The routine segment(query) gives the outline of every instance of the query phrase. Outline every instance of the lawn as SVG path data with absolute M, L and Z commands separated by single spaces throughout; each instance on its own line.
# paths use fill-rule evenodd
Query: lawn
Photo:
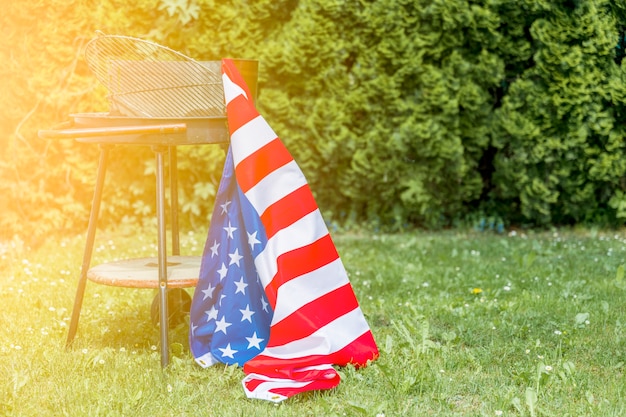
M 84 235 L 50 242 L 31 250 L 18 239 L 0 242 L 0 303 L 2 307 L 0 335 L 0 416 L 456 416 L 626 416 L 626 387 L 624 376 L 626 360 L 626 279 L 623 274 L 626 255 L 626 231 L 567 230 L 537 233 L 518 231 L 499 234 L 467 230 L 434 233 L 416 232 L 392 235 L 340 233 L 333 236 L 381 352 L 380 358 L 365 369 L 341 368 L 342 382 L 335 390 L 302 394 L 277 405 L 263 401 L 246 399 L 240 382 L 244 375 L 240 368 L 219 366 L 201 370 L 190 357 L 185 324 L 170 331 L 171 365 L 161 370 L 157 328 L 150 323 L 150 305 L 155 294 L 150 290 L 122 289 L 88 283 L 78 333 L 72 349 L 65 351 L 64 346 L 82 254 Z M 93 263 L 156 254 L 153 234 L 132 230 L 98 234 Z M 181 236 L 181 253 L 188 255 L 201 254 L 206 230 Z

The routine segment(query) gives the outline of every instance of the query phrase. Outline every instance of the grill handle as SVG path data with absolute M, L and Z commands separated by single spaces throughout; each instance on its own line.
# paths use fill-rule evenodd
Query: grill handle
M 72 139 L 90 137 L 116 136 L 129 135 L 152 134 L 167 134 L 184 133 L 187 129 L 186 123 L 177 123 L 175 124 L 164 124 L 144 126 L 122 126 L 104 127 L 82 128 L 62 128 L 66 125 L 60 125 L 61 129 L 41 130 L 38 132 L 38 136 L 43 139 Z

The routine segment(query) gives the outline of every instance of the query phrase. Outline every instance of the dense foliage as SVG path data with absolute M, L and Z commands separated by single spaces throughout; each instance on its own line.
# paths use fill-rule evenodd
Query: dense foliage
M 587 223 L 618 225 L 626 218 L 625 98 L 626 94 L 626 2 L 622 0 L 379 0 L 260 0 L 249 2 L 213 0 L 168 0 L 110 1 L 48 0 L 6 4 L 1 17 L 0 120 L 1 233 L 41 236 L 52 231 L 84 230 L 93 186 L 98 148 L 69 141 L 45 141 L 37 138 L 37 131 L 67 119 L 67 113 L 107 110 L 106 94 L 86 67 L 80 51 L 97 30 L 151 39 L 200 59 L 251 58 L 260 60 L 260 109 L 300 163 L 328 220 L 344 225 L 363 224 L 395 229 L 410 225 L 440 227 L 485 216 L 511 224 L 536 225 Z M 153 160 L 150 148 L 115 148 L 107 182 L 102 223 L 153 221 Z M 190 226 L 207 224 L 223 159 L 222 148 L 210 146 L 180 148 L 182 219 Z
M 626 148 L 624 143 L 626 115 L 624 111 L 625 73 L 621 59 L 623 55 L 623 21 L 618 13 L 612 13 L 612 1 L 585 1 L 581 2 L 541 2 L 535 10 L 542 16 L 534 20 L 529 29 L 534 52 L 532 65 L 516 75 L 504 98 L 502 107 L 496 111 L 497 121 L 494 125 L 494 144 L 498 149 L 495 162 L 496 197 L 516 205 L 515 214 L 542 224 L 592 222 L 612 222 L 626 214 L 623 194 L 626 176 Z

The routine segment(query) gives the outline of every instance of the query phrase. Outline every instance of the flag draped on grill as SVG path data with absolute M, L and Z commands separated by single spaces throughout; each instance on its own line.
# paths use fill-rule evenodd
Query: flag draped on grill
M 220 363 L 243 365 L 246 376 L 242 382 L 247 396 L 278 402 L 304 391 L 334 388 L 339 382 L 339 376 L 333 365 L 364 365 L 378 356 L 378 349 L 349 282 L 348 277 L 303 174 L 281 141 L 256 109 L 246 85 L 231 60 L 223 60 L 223 79 L 228 121 L 231 140 L 203 255 L 199 281 L 194 294 L 191 310 L 190 345 L 193 355 L 202 367 Z

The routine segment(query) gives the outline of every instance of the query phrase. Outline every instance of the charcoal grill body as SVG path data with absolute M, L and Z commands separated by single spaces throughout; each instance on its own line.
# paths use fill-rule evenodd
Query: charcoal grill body
M 169 337 L 168 290 L 195 286 L 198 276 L 190 277 L 188 265 L 195 263 L 199 270 L 199 262 L 180 256 L 178 229 L 177 146 L 190 145 L 225 144 L 230 140 L 224 107 L 220 109 L 221 114 L 215 115 L 215 108 L 205 109 L 185 108 L 184 113 L 177 117 L 176 112 L 162 116 L 146 116 L 128 113 L 127 104 L 132 106 L 136 103 L 123 96 L 112 97 L 111 113 L 84 113 L 71 115 L 71 120 L 54 129 L 39 131 L 39 137 L 46 139 L 71 139 L 81 142 L 99 145 L 100 149 L 96 180 L 81 270 L 65 347 L 70 347 L 76 335 L 86 284 L 88 278 L 101 284 L 158 289 L 158 295 L 161 359 L 162 368 L 169 364 Z M 149 146 L 154 150 L 156 162 L 156 202 L 158 254 L 156 261 L 158 279 L 136 280 L 117 280 L 99 276 L 99 271 L 111 269 L 106 266 L 97 266 L 89 273 L 106 172 L 109 152 L 112 147 L 120 145 Z M 167 222 L 165 211 L 165 158 L 169 158 L 171 208 L 172 256 L 170 270 L 180 269 L 169 274 L 166 236 Z M 249 60 L 233 60 L 248 84 L 254 100 L 256 98 L 258 61 Z M 184 275 L 182 279 L 168 280 L 168 276 L 175 278 L 177 273 Z M 137 263 L 130 262 L 136 268 Z M 151 268 L 156 267 L 152 261 Z

